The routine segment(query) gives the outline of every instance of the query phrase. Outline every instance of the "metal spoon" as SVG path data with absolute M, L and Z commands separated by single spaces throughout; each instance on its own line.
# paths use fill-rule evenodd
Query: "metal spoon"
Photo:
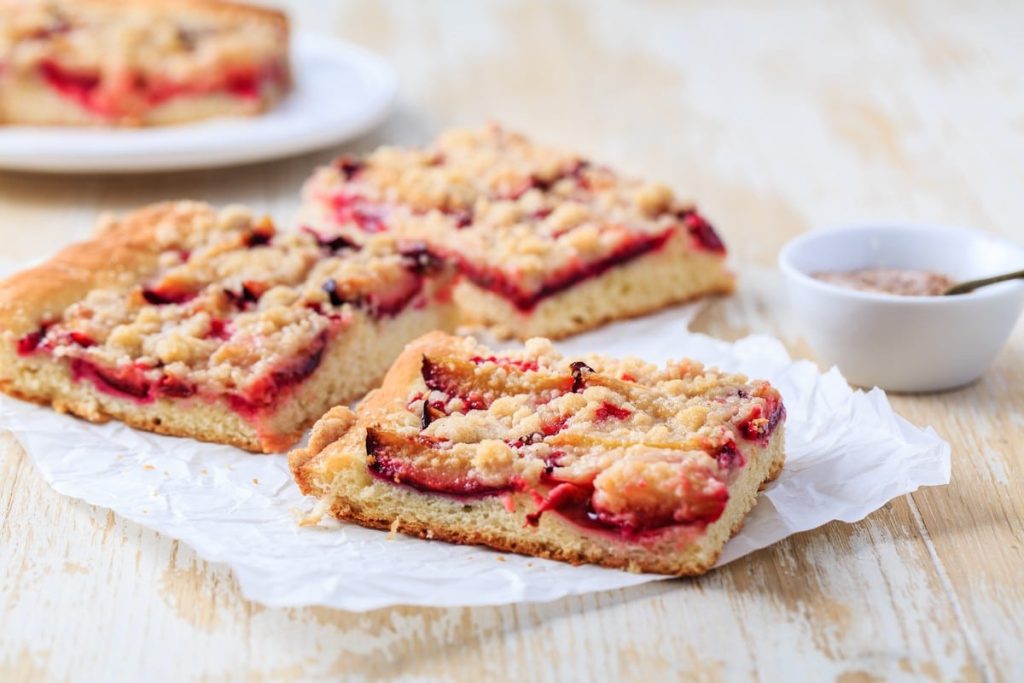
M 1000 275 L 963 282 L 955 285 L 943 292 L 944 296 L 964 294 L 971 292 L 978 288 L 1004 281 L 1015 279 L 1024 279 L 1024 269 Z

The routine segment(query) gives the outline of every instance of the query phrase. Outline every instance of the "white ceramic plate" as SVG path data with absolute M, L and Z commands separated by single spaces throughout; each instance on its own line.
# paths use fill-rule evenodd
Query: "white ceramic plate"
M 391 67 L 378 57 L 356 46 L 308 34 L 299 34 L 294 41 L 293 62 L 296 84 L 294 91 L 274 109 L 261 116 L 219 119 L 173 127 L 117 130 L 61 127 L 0 126 L 0 169 L 80 173 L 160 171 L 212 167 L 279 158 L 337 144 L 357 136 L 381 122 L 390 109 L 396 90 L 396 79 Z

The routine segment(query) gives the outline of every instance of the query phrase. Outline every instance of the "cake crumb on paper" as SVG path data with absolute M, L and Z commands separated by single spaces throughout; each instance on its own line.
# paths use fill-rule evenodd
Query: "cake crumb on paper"
M 395 539 L 398 533 L 400 522 L 400 517 L 396 517 L 392 522 L 390 526 L 390 529 L 387 535 L 387 540 L 391 541 Z

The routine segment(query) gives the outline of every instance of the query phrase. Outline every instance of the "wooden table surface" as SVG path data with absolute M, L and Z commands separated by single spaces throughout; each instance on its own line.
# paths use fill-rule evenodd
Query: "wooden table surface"
M 932 425 L 953 447 L 953 484 L 899 498 L 856 525 L 835 523 L 787 540 L 697 580 L 675 581 L 533 605 L 464 609 L 399 608 L 358 615 L 324 609 L 267 609 L 242 599 L 230 571 L 200 560 L 190 548 L 49 489 L 11 436 L 0 439 L 0 681 L 225 680 L 284 681 L 326 678 L 440 680 L 836 680 L 1024 680 L 1024 326 L 1020 326 L 993 368 L 973 387 L 937 395 L 891 397 L 897 410 L 917 425 Z M 736 297 L 714 303 L 697 321 L 695 329 L 731 339 L 753 331 L 777 334 L 800 356 L 813 356 L 789 323 L 773 260 L 782 244 L 800 232 L 831 224 L 883 218 L 975 226 L 1024 240 L 1024 5 L 1017 3 L 872 2 L 868 3 L 524 2 L 296 2 L 291 7 L 298 26 L 343 37 L 386 55 L 399 71 L 401 93 L 397 109 L 383 127 L 345 149 L 360 151 L 384 142 L 423 143 L 442 127 L 495 120 L 645 176 L 666 181 L 698 202 L 722 229 L 744 280 Z M 228 170 L 111 177 L 65 177 L 0 173 L 0 258 L 19 261 L 37 258 L 88 232 L 96 212 L 178 197 L 249 204 L 284 220 L 292 216 L 302 178 L 331 152 Z

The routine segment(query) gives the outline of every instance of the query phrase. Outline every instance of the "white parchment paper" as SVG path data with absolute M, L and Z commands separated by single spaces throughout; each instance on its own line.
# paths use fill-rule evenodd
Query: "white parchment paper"
M 145 433 L 114 423 L 95 425 L 3 396 L 0 400 L 0 425 L 16 435 L 46 480 L 59 492 L 112 510 L 133 521 L 189 544 L 206 560 L 226 563 L 235 571 L 245 597 L 270 606 L 322 605 L 357 611 L 394 605 L 463 606 L 551 600 L 572 594 L 626 587 L 662 578 L 588 566 L 584 567 L 411 538 L 335 523 L 319 527 L 299 527 L 297 518 L 312 505 L 301 497 L 291 479 L 284 456 L 256 456 L 237 449 Z M 836 520 L 857 521 L 892 499 L 923 486 L 949 483 L 951 449 L 930 429 L 917 428 L 895 414 L 882 391 L 854 392 L 835 368 L 823 374 L 809 361 L 792 362 L 780 341 L 759 335 L 729 343 L 686 332 L 685 325 L 696 309 L 690 308 L 608 326 L 561 344 L 567 352 L 595 351 L 616 355 L 634 355 L 656 362 L 683 355 L 771 382 L 782 392 L 787 410 L 787 463 L 780 477 L 763 493 L 741 532 L 727 544 L 720 565 L 797 533 Z

